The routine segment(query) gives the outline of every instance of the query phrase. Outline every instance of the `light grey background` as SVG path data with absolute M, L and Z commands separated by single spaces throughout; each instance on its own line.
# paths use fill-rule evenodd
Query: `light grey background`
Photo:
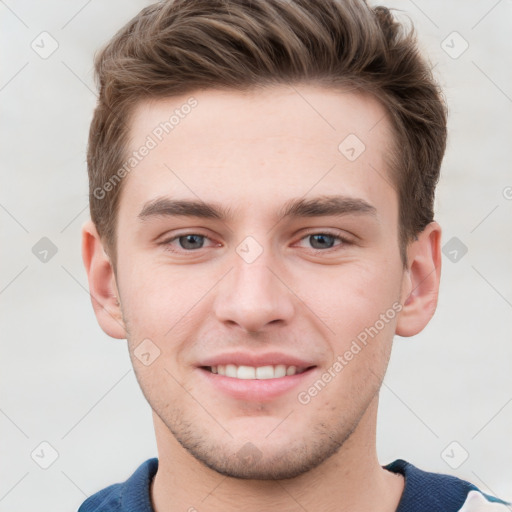
M 142 1 L 66 1 L 28 2 L 0 0 L 2 64 L 0 74 L 2 186 L 0 193 L 0 218 L 2 229 L 2 262 L 0 276 L 2 335 L 0 422 L 0 512 L 30 510 L 61 512 L 75 510 L 86 497 L 109 484 L 126 479 L 144 459 L 157 455 L 149 409 L 136 383 L 124 341 L 109 339 L 98 327 L 90 302 L 80 252 L 80 226 L 87 219 L 86 140 L 95 100 L 92 66 L 94 51 L 146 4 Z M 438 191 L 436 215 L 444 229 L 443 244 L 455 237 L 467 247 L 467 255 L 449 246 L 443 259 L 442 282 L 438 311 L 429 326 L 416 338 L 397 338 L 381 397 L 378 449 L 382 465 L 401 457 L 424 469 L 451 474 L 472 481 L 484 491 L 512 500 L 512 284 L 511 273 L 512 233 L 512 111 L 512 4 L 510 0 L 446 1 L 406 0 L 382 3 L 398 7 L 414 21 L 421 42 L 446 93 L 450 108 L 449 143 Z M 31 250 L 42 237 L 48 237 L 59 251 L 42 263 Z M 59 45 L 54 53 L 43 59 L 30 45 L 45 53 L 55 43 L 41 32 L 47 31 Z M 48 442 L 59 456 L 47 470 L 39 466 L 53 460 Z

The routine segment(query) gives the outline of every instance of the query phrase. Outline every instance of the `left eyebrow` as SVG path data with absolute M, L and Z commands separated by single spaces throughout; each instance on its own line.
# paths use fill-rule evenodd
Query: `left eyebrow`
M 332 216 L 342 216 L 352 214 L 363 214 L 376 216 L 377 210 L 374 206 L 362 199 L 338 195 L 322 196 L 310 199 L 293 199 L 285 203 L 278 218 L 281 220 L 287 217 L 309 217 Z
M 288 200 L 280 210 L 277 217 L 279 221 L 288 217 L 296 218 L 305 217 L 342 216 L 351 214 L 376 216 L 377 210 L 373 205 L 360 198 L 337 195 L 321 196 L 309 199 L 297 198 Z M 202 201 L 185 199 L 177 200 L 166 197 L 160 197 L 145 204 L 137 217 L 143 221 L 152 217 L 169 216 L 175 216 L 196 217 L 208 219 L 215 219 L 225 221 L 231 219 L 233 214 L 232 210 L 218 203 L 206 203 Z

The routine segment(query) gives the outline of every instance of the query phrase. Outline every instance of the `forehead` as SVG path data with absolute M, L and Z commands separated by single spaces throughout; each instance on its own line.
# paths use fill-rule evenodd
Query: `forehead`
M 242 214 L 244 209 L 273 210 L 291 197 L 336 193 L 364 199 L 378 208 L 397 200 L 386 166 L 386 156 L 391 149 L 392 135 L 384 107 L 370 95 L 309 86 L 281 86 L 244 92 L 205 90 L 178 97 L 140 102 L 131 116 L 128 157 L 137 153 L 137 160 L 126 178 L 120 204 L 134 207 L 160 196 L 222 201 Z

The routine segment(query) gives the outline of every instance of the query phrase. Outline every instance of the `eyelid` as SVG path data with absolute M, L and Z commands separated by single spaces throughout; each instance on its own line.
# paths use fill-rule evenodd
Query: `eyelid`
M 208 247 L 202 247 L 198 249 L 192 250 L 188 250 L 181 248 L 176 249 L 172 249 L 171 243 L 177 240 L 182 237 L 193 235 L 196 235 L 208 240 L 213 243 L 209 247 L 215 246 L 219 246 L 220 244 L 214 240 L 208 235 L 204 233 L 202 233 L 200 229 L 193 231 L 189 230 L 173 234 L 172 236 L 166 237 L 160 242 L 157 244 L 164 246 L 165 249 L 175 253 L 196 253 L 203 249 Z
M 319 234 L 324 234 L 332 236 L 347 238 L 347 239 L 351 238 L 351 235 L 342 230 L 331 228 L 318 228 L 309 228 L 302 236 L 302 237 L 310 235 Z
M 330 229 L 314 228 L 302 235 L 299 239 L 299 242 L 310 236 L 315 235 L 327 235 L 337 239 L 341 242 L 340 243 L 330 248 L 324 249 L 320 249 L 310 248 L 313 250 L 321 252 L 327 252 L 331 250 L 334 250 L 338 247 L 345 245 L 349 245 L 355 243 L 355 241 L 352 236 L 347 235 L 340 231 Z

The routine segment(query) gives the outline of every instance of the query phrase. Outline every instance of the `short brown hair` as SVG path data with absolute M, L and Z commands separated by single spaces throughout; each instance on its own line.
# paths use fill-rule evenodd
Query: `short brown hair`
M 434 217 L 434 196 L 446 143 L 446 107 L 428 64 L 419 54 L 413 29 L 405 30 L 385 7 L 369 7 L 364 0 L 172 0 L 151 5 L 143 10 L 117 33 L 96 57 L 95 70 L 99 85 L 99 97 L 90 130 L 87 158 L 91 217 L 115 265 L 116 218 L 124 173 L 118 173 L 126 159 L 130 115 L 141 100 L 176 96 L 203 89 L 221 89 L 241 90 L 268 85 L 308 83 L 362 91 L 373 95 L 386 108 L 394 132 L 393 151 L 388 160 L 390 176 L 399 197 L 399 242 L 405 266 L 405 247 Z

